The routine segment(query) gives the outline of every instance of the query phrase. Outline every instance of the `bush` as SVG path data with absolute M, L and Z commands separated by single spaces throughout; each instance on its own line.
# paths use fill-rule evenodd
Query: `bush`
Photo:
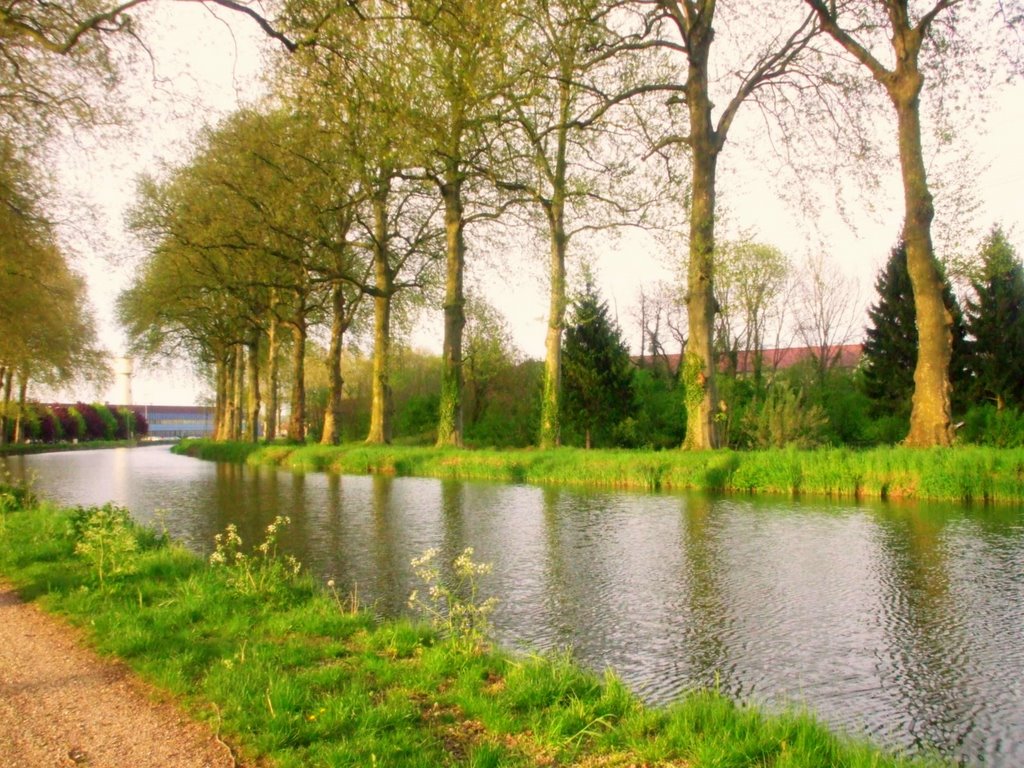
M 958 435 L 960 442 L 1003 448 L 1024 447 L 1024 413 L 1014 408 L 997 409 L 994 404 L 984 404 L 970 409 L 966 415 Z
M 102 433 L 95 439 L 110 440 L 114 440 L 118 431 L 118 420 L 105 404 L 95 403 L 92 406 L 102 425 Z
M 827 415 L 820 406 L 809 404 L 802 390 L 795 389 L 788 382 L 778 381 L 769 386 L 765 401 L 758 407 L 753 404 L 744 417 L 744 425 L 750 448 L 777 448 L 790 447 L 804 449 L 820 445 L 826 438 L 828 427 Z
M 92 406 L 78 401 L 72 409 L 77 414 L 81 420 L 82 431 L 78 434 L 79 439 L 88 440 L 100 440 L 104 439 L 106 425 L 101 417 Z

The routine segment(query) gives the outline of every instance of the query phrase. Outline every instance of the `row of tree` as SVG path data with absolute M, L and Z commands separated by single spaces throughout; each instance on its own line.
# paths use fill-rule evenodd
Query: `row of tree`
M 561 439 L 562 341 L 567 303 L 565 268 L 570 241 L 587 228 L 643 222 L 655 201 L 669 201 L 685 214 L 688 245 L 686 299 L 688 334 L 682 371 L 688 448 L 716 446 L 715 280 L 718 164 L 742 107 L 751 101 L 761 107 L 769 132 L 796 153 L 814 145 L 807 128 L 820 117 L 861 156 L 877 141 L 871 125 L 877 93 L 895 114 L 905 205 L 903 228 L 918 337 L 908 445 L 948 444 L 952 438 L 948 372 L 953 340 L 931 233 L 934 208 L 925 172 L 920 105 L 926 81 L 938 86 L 999 36 L 974 35 L 981 24 L 1013 27 L 1020 10 L 1015 1 L 983 4 L 944 0 L 912 8 L 906 0 L 795 1 L 765 7 L 700 0 L 373 0 L 336 4 L 289 0 L 265 19 L 244 3 L 209 0 L 257 19 L 287 50 L 274 67 L 274 102 L 215 130 L 188 168 L 153 184 L 139 212 L 139 229 L 151 236 L 154 256 L 140 285 L 173 284 L 171 294 L 138 289 L 122 303 L 122 314 L 149 348 L 178 343 L 216 371 L 221 434 L 255 433 L 261 343 L 273 349 L 282 327 L 290 334 L 293 358 L 292 437 L 304 437 L 303 364 L 307 332 L 319 310 L 332 325 L 332 419 L 340 412 L 340 346 L 366 299 L 373 304 L 375 375 L 369 440 L 387 442 L 391 435 L 389 329 L 402 292 L 434 283 L 445 318 L 438 444 L 461 444 L 463 428 L 466 231 L 475 222 L 512 213 L 536 220 L 549 246 L 550 312 L 540 424 L 540 444 L 556 445 Z M 28 3 L 0 16 L 4 43 L 33 69 L 39 51 L 90 57 L 112 33 L 131 32 L 125 13 L 140 1 L 108 6 L 96 0 L 59 14 L 47 3 Z M 207 314 L 200 327 L 177 327 L 158 305 L 172 299 Z M 236 153 L 226 168 L 215 142 Z M 265 357 L 274 379 L 275 353 Z M 218 209 L 210 199 L 226 192 Z
M 30 402 L 18 407 L 16 414 L 4 426 L 6 440 L 15 443 L 28 440 L 46 443 L 89 441 L 104 441 L 136 439 L 148 435 L 148 422 L 141 409 L 126 407 L 111 407 L 101 403 L 47 404 Z

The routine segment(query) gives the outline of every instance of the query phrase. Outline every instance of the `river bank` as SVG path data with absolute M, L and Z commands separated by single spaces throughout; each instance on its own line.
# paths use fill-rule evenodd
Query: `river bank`
M 100 653 L 120 658 L 149 683 L 171 694 L 196 718 L 208 722 L 243 758 L 279 766 L 344 765 L 434 766 L 641 765 L 682 766 L 925 766 L 939 762 L 904 759 L 834 735 L 805 714 L 771 716 L 708 692 L 693 693 L 668 708 L 644 707 L 614 676 L 594 677 L 568 659 L 513 656 L 403 621 L 379 621 L 343 596 L 292 573 L 286 561 L 276 556 L 272 533 L 262 548 L 240 559 L 231 554 L 230 538 L 220 540 L 227 565 L 208 565 L 153 532 L 136 527 L 114 508 L 60 511 L 0 488 L 0 571 L 28 599 L 82 627 Z
M 148 446 L 170 444 L 177 442 L 176 440 L 111 440 L 109 441 L 92 441 L 49 443 L 36 442 L 32 443 L 14 443 L 0 446 L 0 456 L 29 455 L 47 453 L 132 447 Z
M 324 471 L 347 474 L 381 474 L 463 480 L 491 480 L 516 483 L 555 484 L 646 490 L 693 490 L 711 493 L 811 495 L 835 498 L 911 499 L 963 503 L 1024 503 L 1024 450 L 970 446 L 930 449 L 891 447 L 858 450 L 843 448 L 801 451 L 793 449 L 742 452 L 725 450 L 709 452 L 557 449 L 551 450 L 466 450 L 356 444 L 337 446 L 235 443 L 184 439 L 173 451 L 208 460 L 279 466 L 298 471 Z

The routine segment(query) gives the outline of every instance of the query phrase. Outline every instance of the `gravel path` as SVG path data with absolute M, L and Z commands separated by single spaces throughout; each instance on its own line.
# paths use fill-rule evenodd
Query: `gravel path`
M 190 720 L 173 703 L 161 702 L 122 665 L 102 659 L 81 644 L 79 631 L 40 611 L 36 606 L 23 603 L 6 585 L 0 584 L 0 768 L 149 768 L 230 768 L 237 765 L 229 749 L 202 725 Z

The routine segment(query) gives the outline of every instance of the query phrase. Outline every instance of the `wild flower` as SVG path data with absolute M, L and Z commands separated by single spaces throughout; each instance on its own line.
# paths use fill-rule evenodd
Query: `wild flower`
M 452 579 L 450 585 L 443 580 L 440 567 L 435 563 L 439 551 L 434 548 L 428 549 L 419 557 L 411 561 L 414 572 L 427 585 L 427 599 L 420 598 L 419 589 L 412 592 L 409 599 L 409 606 L 429 617 L 434 628 L 457 644 L 472 652 L 483 649 L 487 644 L 490 632 L 490 617 L 498 601 L 493 597 L 481 600 L 478 580 L 492 571 L 492 564 L 474 562 L 472 558 L 474 550 L 469 546 L 451 562 Z
M 292 521 L 289 516 L 278 516 L 266 527 L 264 540 L 256 546 L 251 554 L 244 553 L 242 539 L 235 524 L 229 524 L 222 533 L 216 534 L 214 538 L 215 548 L 209 559 L 211 565 L 229 569 L 228 584 L 241 594 L 255 594 L 273 591 L 298 576 L 301 570 L 301 563 L 292 555 L 279 556 L 277 545 L 278 533 Z
M 86 559 L 94 568 L 102 589 L 107 576 L 128 573 L 133 570 L 133 556 L 139 549 L 138 539 L 132 528 L 130 514 L 127 509 L 109 503 L 101 507 L 79 508 L 72 519 L 72 525 L 76 538 L 75 553 Z

